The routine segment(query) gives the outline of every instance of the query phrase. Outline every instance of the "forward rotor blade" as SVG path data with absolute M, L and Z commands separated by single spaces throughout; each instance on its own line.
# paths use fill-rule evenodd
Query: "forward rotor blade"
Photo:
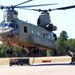
M 27 1 L 20 3 L 16 5 L 13 6 L 15 7 L 19 5 L 27 3 L 31 1 L 34 1 L 32 0 L 27 0 Z
M 26 8 L 33 7 L 44 6 L 52 5 L 56 5 L 56 3 L 52 4 L 43 4 L 35 5 L 23 6 L 19 6 L 15 8 Z
M 28 10 L 39 11 L 39 12 L 43 10 L 39 9 L 25 9 Z
M 8 6 L 2 5 L 0 5 L 0 9 L 3 9 L 7 7 Z
M 53 9 L 51 10 L 63 10 L 75 8 L 75 5 L 70 6 L 64 7 Z
M 23 2 L 13 6 L 14 5 L 8 6 L 0 5 L 0 9 L 3 9 L 10 8 L 8 9 L 13 8 L 11 9 L 17 8 L 17 6 L 22 4 L 27 3 L 33 0 L 28 0 L 24 2 Z

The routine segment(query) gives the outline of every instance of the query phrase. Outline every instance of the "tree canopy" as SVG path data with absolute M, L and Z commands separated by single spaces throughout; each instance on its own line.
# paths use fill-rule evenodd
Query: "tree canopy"
M 62 31 L 60 34 L 60 37 L 59 35 L 58 39 L 56 43 L 57 44 L 56 48 L 59 56 L 60 55 L 67 55 L 68 50 L 75 51 L 75 46 L 74 42 L 75 44 L 75 39 L 68 39 L 68 35 L 66 31 Z

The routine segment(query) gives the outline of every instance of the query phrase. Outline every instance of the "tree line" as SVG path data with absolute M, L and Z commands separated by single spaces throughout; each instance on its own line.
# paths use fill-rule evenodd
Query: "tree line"
M 71 39 L 73 38 L 69 39 L 69 37 L 66 31 L 62 31 L 60 34 L 60 35 L 57 39 L 56 44 L 56 48 L 57 56 L 62 56 L 67 55 L 67 54 L 69 50 L 73 52 L 75 52 L 75 39 Z M 29 56 L 29 51 L 28 50 L 24 50 L 22 53 L 22 50 L 19 49 L 14 47 L 11 47 L 13 51 L 12 57 L 18 57 L 25 56 Z M 9 57 L 12 55 L 6 52 L 8 48 L 8 46 L 1 44 L 0 47 L 0 57 Z M 40 49 L 39 53 L 40 54 L 36 56 L 53 56 L 54 55 L 54 51 L 53 50 L 41 51 Z M 30 55 L 33 56 L 35 56 L 35 54 Z
M 60 34 L 60 38 L 59 36 L 58 39 L 56 43 L 57 44 L 56 49 L 58 53 L 58 55 L 67 55 L 67 54 L 69 50 L 73 52 L 75 52 L 75 39 L 68 39 L 69 37 L 66 31 L 62 31 Z

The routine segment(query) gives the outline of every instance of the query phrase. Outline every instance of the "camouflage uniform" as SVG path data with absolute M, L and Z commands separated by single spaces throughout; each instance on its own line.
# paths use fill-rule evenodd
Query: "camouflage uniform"
M 75 58 L 75 53 L 70 51 L 68 51 L 68 54 L 71 58 L 71 63 L 69 64 L 74 64 Z

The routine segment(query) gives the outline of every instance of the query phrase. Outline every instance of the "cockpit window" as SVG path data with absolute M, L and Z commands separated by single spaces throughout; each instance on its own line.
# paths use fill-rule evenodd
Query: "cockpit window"
M 10 27 L 15 28 L 15 24 L 14 23 L 10 23 L 9 26 Z
M 4 26 L 2 27 L 5 27 L 9 25 L 6 23 L 2 25 Z
M 0 24 L 0 27 L 5 27 L 9 25 L 6 23 L 4 24 Z
M 0 24 L 0 27 L 9 27 L 13 28 L 17 30 L 19 30 L 19 26 L 17 22 L 15 21 L 13 21 L 9 23 L 4 23 L 4 22 L 3 20 Z
M 9 27 L 15 28 L 13 29 L 18 29 L 19 28 L 17 23 L 11 23 L 10 22 Z

